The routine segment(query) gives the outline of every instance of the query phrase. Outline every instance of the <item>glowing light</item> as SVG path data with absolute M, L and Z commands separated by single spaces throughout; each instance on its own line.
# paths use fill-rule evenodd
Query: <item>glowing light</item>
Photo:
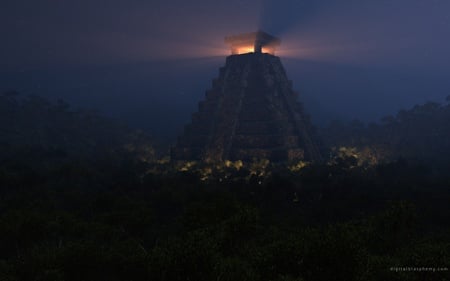
M 299 162 L 293 165 L 288 167 L 291 172 L 297 172 L 306 167 L 310 164 L 309 163 L 304 161 L 299 161 Z
M 280 45 L 280 40 L 262 31 L 256 31 L 258 32 L 247 33 L 231 36 L 225 37 L 225 43 L 231 47 L 231 51 L 234 55 L 250 53 L 268 53 L 274 55 L 275 53 L 275 48 Z
M 179 171 L 186 172 L 192 170 L 193 168 L 196 164 L 196 162 L 194 161 L 190 161 L 183 163 L 183 165 L 180 169 L 179 167 Z
M 232 49 L 232 54 L 237 55 L 250 53 L 254 53 L 255 51 L 255 47 L 252 45 L 248 45 L 250 46 L 242 46 L 235 48 Z M 275 55 L 275 49 L 272 47 L 262 47 L 262 48 L 261 52 L 273 55 Z
M 262 47 L 262 53 L 266 53 L 268 54 L 275 55 L 275 49 L 272 47 Z
M 242 54 L 253 53 L 254 51 L 254 47 L 252 46 L 248 46 L 246 47 L 242 47 L 236 48 L 232 50 L 232 54 L 238 55 Z

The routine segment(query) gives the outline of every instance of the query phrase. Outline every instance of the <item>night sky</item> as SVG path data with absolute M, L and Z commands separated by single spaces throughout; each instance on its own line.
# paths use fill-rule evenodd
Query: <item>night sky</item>
M 297 91 L 316 124 L 322 125 L 334 118 L 349 120 L 356 118 L 365 121 L 375 121 L 381 117 L 426 101 L 444 102 L 450 91 L 450 0 L 293 0 L 283 1 L 231 0 L 227 1 L 207 0 L 168 0 L 162 1 L 126 0 L 7 0 L 0 3 L 0 91 L 15 89 L 24 95 L 37 94 L 54 100 L 61 98 L 78 108 L 95 109 L 147 131 L 152 135 L 173 137 L 180 132 L 215 77 L 229 52 L 223 42 L 223 36 L 262 29 L 282 39 L 282 44 L 278 52 Z

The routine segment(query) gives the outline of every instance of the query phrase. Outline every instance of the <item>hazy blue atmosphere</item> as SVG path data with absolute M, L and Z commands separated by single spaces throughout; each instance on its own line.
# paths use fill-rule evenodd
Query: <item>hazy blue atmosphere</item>
M 0 0 L 0 281 L 44 280 L 49 281 L 212 281 L 341 281 L 395 281 L 450 280 L 450 0 L 15 0 Z
M 0 91 L 14 89 L 24 95 L 35 94 L 53 99 L 61 98 L 78 107 L 98 110 L 157 136 L 174 136 L 179 134 L 218 73 L 229 52 L 223 42 L 223 36 L 243 32 L 249 32 L 260 28 L 282 39 L 282 45 L 277 53 L 281 58 L 307 112 L 312 115 L 314 123 L 321 125 L 334 118 L 374 121 L 381 117 L 426 101 L 442 102 L 450 93 L 450 53 L 450 1 L 403 0 L 391 1 L 346 0 L 306 1 L 212 1 L 200 0 L 188 1 L 121 1 L 115 0 L 49 1 L 15 0 L 0 3 L 0 29 L 2 41 L 0 45 Z

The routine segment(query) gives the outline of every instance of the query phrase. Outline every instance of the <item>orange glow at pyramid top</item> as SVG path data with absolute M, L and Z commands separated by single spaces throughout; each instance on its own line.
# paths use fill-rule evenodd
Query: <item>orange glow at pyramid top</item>
M 276 47 L 280 45 L 281 40 L 277 38 L 262 31 L 257 31 L 257 32 L 238 34 L 240 35 L 229 36 L 225 37 L 225 43 L 229 45 L 231 49 L 231 54 L 236 55 L 250 53 L 267 53 L 275 56 Z

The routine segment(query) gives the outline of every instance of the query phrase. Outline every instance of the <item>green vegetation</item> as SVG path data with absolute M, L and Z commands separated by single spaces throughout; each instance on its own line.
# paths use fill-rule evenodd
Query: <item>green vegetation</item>
M 326 128 L 323 129 L 321 134 L 325 147 L 349 147 L 357 150 L 364 159 L 377 162 L 397 160 L 400 157 L 422 161 L 434 169 L 446 174 L 450 168 L 450 161 L 448 157 L 450 150 L 450 95 L 445 104 L 441 104 L 430 102 L 421 105 L 417 105 L 409 110 L 401 110 L 394 116 L 387 116 L 383 118 L 380 123 L 372 123 L 366 125 L 359 121 L 355 120 L 347 124 L 339 121 L 333 122 Z
M 0 280 L 78 280 L 83 281 L 96 280 L 303 280 L 450 280 L 450 271 L 430 272 L 397 272 L 390 268 L 405 267 L 450 268 L 450 177 L 438 172 L 426 162 L 404 158 L 385 163 L 361 161 L 358 150 L 337 149 L 327 163 L 314 165 L 302 162 L 285 166 L 272 164 L 264 160 L 247 163 L 237 161 L 214 164 L 196 163 L 172 163 L 166 159 L 157 161 L 150 142 L 142 134 L 138 139 L 133 131 L 99 116 L 96 122 L 86 121 L 85 113 L 63 110 L 54 117 L 41 122 L 49 127 L 43 129 L 24 117 L 20 124 L 16 116 L 24 116 L 25 105 L 29 100 L 19 101 L 6 96 L 0 102 L 3 106 L 8 98 L 17 102 L 12 124 L 26 135 L 33 129 L 41 137 L 38 144 L 30 137 L 11 144 L 12 134 L 3 133 L 0 163 Z M 63 138 L 59 133 L 51 134 L 58 121 L 70 142 L 52 142 Z M 49 103 L 39 115 L 44 116 L 57 109 Z M 71 116 L 72 127 L 64 125 L 63 116 Z M 96 149 L 87 149 L 83 141 L 90 143 Z M 85 128 L 91 131 L 81 138 Z M 11 127 L 4 122 L 5 131 Z
M 2 280 L 214 280 L 364 280 L 445 280 L 448 272 L 391 272 L 390 267 L 413 266 L 447 267 L 450 259 L 450 215 L 448 182 L 435 181 L 426 174 L 416 173 L 418 167 L 398 162 L 385 166 L 378 166 L 369 170 L 356 168 L 351 170 L 341 166 L 309 166 L 296 173 L 285 170 L 274 171 L 262 181 L 242 178 L 240 174 L 232 174 L 228 181 L 210 180 L 205 182 L 197 172 L 173 170 L 166 175 L 148 173 L 141 178 L 130 168 L 106 172 L 110 177 L 95 177 L 96 172 L 80 165 L 70 167 L 70 171 L 83 171 L 87 169 L 94 174 L 89 180 L 77 180 L 66 176 L 74 174 L 50 171 L 23 174 L 20 178 L 4 177 L 16 173 L 20 168 L 3 173 L 2 180 L 0 227 L 0 269 Z

